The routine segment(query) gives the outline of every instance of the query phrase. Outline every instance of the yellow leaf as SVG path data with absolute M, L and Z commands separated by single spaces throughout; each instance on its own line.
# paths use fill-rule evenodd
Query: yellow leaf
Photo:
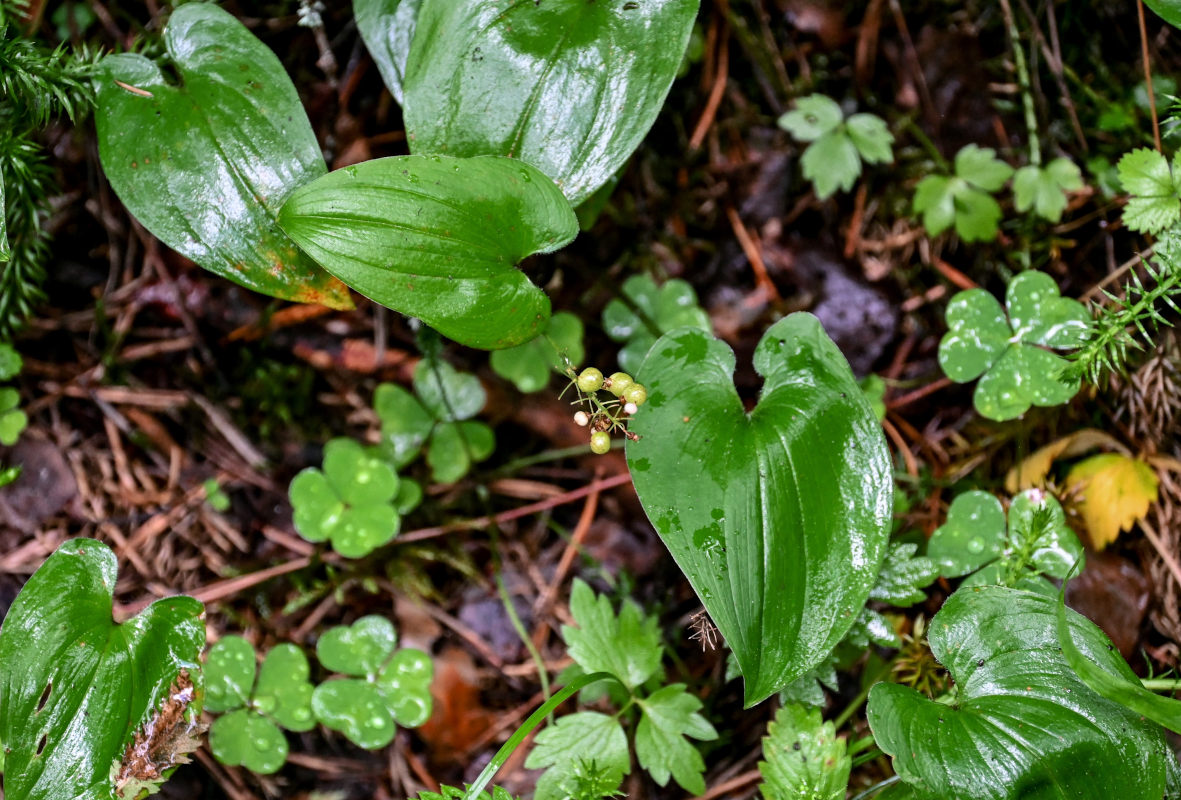
M 1080 455 L 1089 450 L 1099 447 L 1104 447 L 1128 454 L 1127 448 L 1107 433 L 1093 429 L 1085 429 L 1059 439 L 1039 449 L 1010 470 L 1006 475 L 1005 484 L 1006 490 L 1011 494 L 1015 494 L 1026 489 L 1043 487 L 1047 476 L 1055 460 Z
M 1066 476 L 1067 492 L 1077 491 L 1081 496 L 1079 510 L 1084 521 L 1093 547 L 1100 551 L 1116 539 L 1121 531 L 1128 531 L 1134 523 L 1146 515 L 1151 504 L 1157 499 L 1159 478 L 1146 462 L 1123 455 L 1110 453 L 1093 456 L 1075 465 Z

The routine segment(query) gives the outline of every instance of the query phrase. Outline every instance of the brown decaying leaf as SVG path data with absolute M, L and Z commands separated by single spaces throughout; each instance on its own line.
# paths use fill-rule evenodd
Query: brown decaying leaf
M 143 789 L 161 781 L 164 772 L 174 766 L 189 762 L 188 754 L 198 749 L 206 726 L 186 717 L 186 711 L 194 698 L 195 689 L 187 671 L 182 669 L 159 707 L 136 734 L 125 750 L 121 765 L 115 778 L 116 795 L 127 800 L 137 797 Z

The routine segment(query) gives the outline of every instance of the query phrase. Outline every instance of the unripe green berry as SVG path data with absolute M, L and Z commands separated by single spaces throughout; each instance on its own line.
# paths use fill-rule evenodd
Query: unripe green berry
M 629 374 L 621 372 L 617 372 L 612 374 L 608 380 L 607 387 L 610 392 L 617 397 L 620 397 L 626 389 L 634 383 L 633 379 Z
M 611 448 L 611 439 L 608 433 L 604 431 L 595 431 L 590 438 L 590 446 L 593 453 L 598 454 L 606 454 Z
M 641 384 L 637 383 L 633 383 L 625 389 L 622 396 L 626 402 L 633 403 L 637 406 L 643 405 L 647 399 L 647 393 L 646 388 Z
M 603 386 L 604 380 L 602 372 L 598 368 L 588 367 L 581 372 L 577 379 L 577 385 L 580 390 L 585 393 L 595 392 Z

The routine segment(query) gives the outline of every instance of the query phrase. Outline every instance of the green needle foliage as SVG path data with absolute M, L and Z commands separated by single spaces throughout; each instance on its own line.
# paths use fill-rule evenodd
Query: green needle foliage
M 569 608 L 578 626 L 563 626 L 562 633 L 575 664 L 563 677 L 600 672 L 611 674 L 625 690 L 611 694 L 621 710 L 611 716 L 594 710 L 565 715 L 540 733 L 525 765 L 529 768 L 548 768 L 538 781 L 535 800 L 565 800 L 570 797 L 611 796 L 631 769 L 627 733 L 623 725 L 626 712 L 637 708 L 641 716 L 633 731 L 633 744 L 638 762 L 663 787 L 672 777 L 684 789 L 697 795 L 705 791 L 703 759 L 689 738 L 706 741 L 718 738 L 715 729 L 699 712 L 703 704 L 681 684 L 663 685 L 662 648 L 658 619 L 644 616 L 638 605 L 627 601 L 617 616 L 606 596 L 597 596 L 582 580 L 575 580 Z
M 778 124 L 798 141 L 810 143 L 800 159 L 804 176 L 812 181 L 818 198 L 826 199 L 839 190 L 850 191 L 861 173 L 863 163 L 888 163 L 893 161 L 892 145 L 894 138 L 883 119 L 868 113 L 853 114 L 846 120 L 838 103 L 825 95 L 813 95 L 799 99 L 796 109 L 780 117 Z

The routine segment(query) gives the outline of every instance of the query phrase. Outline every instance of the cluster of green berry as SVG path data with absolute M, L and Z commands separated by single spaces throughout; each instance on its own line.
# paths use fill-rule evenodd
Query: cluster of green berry
M 625 372 L 617 372 L 605 378 L 599 369 L 589 366 L 576 375 L 571 367 L 567 372 L 579 395 L 575 405 L 585 404 L 591 411 L 579 410 L 573 416 L 578 425 L 591 428 L 590 444 L 592 452 L 605 455 L 611 448 L 611 432 L 620 431 L 629 439 L 638 440 L 638 436 L 627 430 L 627 418 L 634 414 L 647 401 L 647 389 Z M 597 393 L 602 388 L 615 396 L 614 400 L 601 401 Z

